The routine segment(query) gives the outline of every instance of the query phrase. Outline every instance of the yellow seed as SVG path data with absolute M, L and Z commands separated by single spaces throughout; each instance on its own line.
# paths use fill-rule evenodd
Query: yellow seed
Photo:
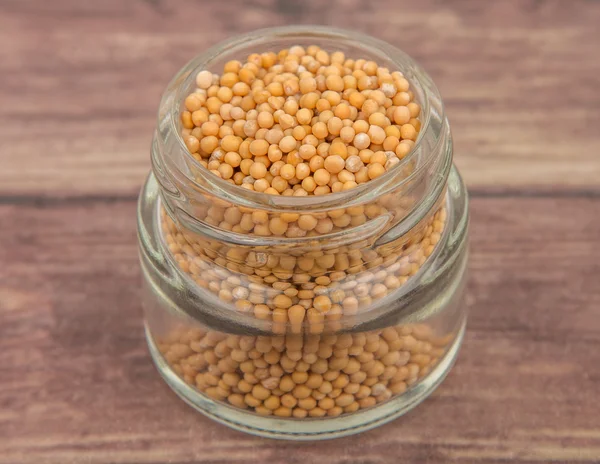
M 316 80 L 312 77 L 307 77 L 300 79 L 299 84 L 300 90 L 302 94 L 307 94 L 311 92 L 313 92 L 317 89 L 317 85 Z
M 410 111 L 411 118 L 417 118 L 420 112 L 420 107 L 417 103 L 413 102 L 411 102 L 406 105 Z
M 254 179 L 260 179 L 266 176 L 267 172 L 267 169 L 264 164 L 263 164 L 259 162 L 255 162 L 250 166 L 249 173 Z
M 368 174 L 370 179 L 374 179 L 380 176 L 385 173 L 385 167 L 378 163 L 370 163 L 368 167 Z
M 328 296 L 322 295 L 320 295 L 315 298 L 313 302 L 313 306 L 318 310 L 322 312 L 326 312 L 330 310 L 332 305 L 331 301 Z
M 343 170 L 345 166 L 345 162 L 343 158 L 338 155 L 332 155 L 334 156 L 329 156 L 325 159 L 324 164 L 324 168 L 331 173 L 336 174 Z
M 291 307 L 293 303 L 291 298 L 284 294 L 279 294 L 281 295 L 277 295 L 274 299 L 274 303 L 276 307 L 286 309 Z
M 292 412 L 293 417 L 298 418 L 303 418 L 307 417 L 308 413 L 306 410 L 299 408 L 295 408 Z
M 288 153 L 295 149 L 296 147 L 297 142 L 295 138 L 293 136 L 289 135 L 282 138 L 280 142 L 279 141 L 279 146 L 280 150 L 284 153 Z
M 327 169 L 325 169 L 321 168 L 321 169 L 316 170 L 313 177 L 315 181 L 316 184 L 320 186 L 326 185 L 329 183 L 330 179 L 330 174 Z
M 287 223 L 280 218 L 279 217 L 275 217 L 271 219 L 269 223 L 269 227 L 271 231 L 274 235 L 282 235 L 286 232 L 288 227 L 288 223 Z
M 213 76 L 211 72 L 206 70 L 199 72 L 196 77 L 196 84 L 199 88 L 204 89 L 208 89 L 212 84 Z
M 342 159 L 346 159 L 348 153 L 346 144 L 342 142 L 333 142 L 330 146 L 328 152 L 329 152 L 329 156 L 336 155 L 340 156 Z
M 361 132 L 356 134 L 353 141 L 353 145 L 358 149 L 360 150 L 368 148 L 371 142 L 369 135 Z
M 279 175 L 284 179 L 286 180 L 290 180 L 294 177 L 296 173 L 296 169 L 293 165 L 289 164 L 285 164 L 285 165 L 281 167 Z
M 263 156 L 267 154 L 269 146 L 269 143 L 265 140 L 255 140 L 250 143 L 249 149 L 251 153 L 255 156 Z
M 406 124 L 402 125 L 400 130 L 402 139 L 409 140 L 415 140 L 416 138 L 417 132 L 414 126 L 410 124 Z
M 395 152 L 397 156 L 401 159 L 403 158 L 410 152 L 411 148 L 410 144 L 409 144 L 404 141 L 401 141 L 396 147 Z
M 393 114 L 394 120 L 395 123 L 401 126 L 408 123 L 411 117 L 411 113 L 408 107 L 406 106 L 399 106 L 397 107 L 396 107 Z
M 296 385 L 298 386 L 294 387 L 292 393 L 295 398 L 300 399 L 298 400 L 304 399 L 309 397 L 312 391 L 311 389 L 304 385 Z
M 339 92 L 343 91 L 344 87 L 344 83 L 343 79 L 339 76 L 335 75 L 329 75 L 326 79 L 326 85 L 328 89 L 334 91 Z
M 382 144 L 386 137 L 385 131 L 380 127 L 376 125 L 371 125 L 367 133 L 370 139 L 371 143 L 376 144 Z
M 306 231 L 314 229 L 316 226 L 318 221 L 314 216 L 310 215 L 300 215 L 297 222 L 299 227 L 303 230 L 307 230 Z

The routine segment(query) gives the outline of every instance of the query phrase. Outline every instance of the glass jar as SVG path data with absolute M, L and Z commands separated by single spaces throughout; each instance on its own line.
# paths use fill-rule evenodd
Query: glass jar
M 193 59 L 172 80 L 162 98 L 151 152 L 152 170 L 139 196 L 138 223 L 147 340 L 154 360 L 165 381 L 182 399 L 205 415 L 234 428 L 259 435 L 300 440 L 341 436 L 373 428 L 405 413 L 432 393 L 449 371 L 457 355 L 466 323 L 466 309 L 462 302 L 466 266 L 468 213 L 466 188 L 452 163 L 452 138 L 439 93 L 427 74 L 404 53 L 381 41 L 352 32 L 319 27 L 286 27 L 259 31 L 225 41 Z M 308 44 L 377 62 L 381 66 L 403 73 L 422 108 L 422 127 L 414 148 L 399 164 L 381 176 L 350 190 L 318 196 L 275 196 L 247 190 L 222 180 L 199 165 L 189 153 L 181 137 L 181 113 L 185 96 L 194 91 L 196 72 L 206 69 L 217 72 L 225 62 L 257 53 Z

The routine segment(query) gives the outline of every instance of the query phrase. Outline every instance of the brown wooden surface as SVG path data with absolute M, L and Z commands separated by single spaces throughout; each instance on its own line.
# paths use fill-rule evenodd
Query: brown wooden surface
M 223 2 L 0 0 L 0 363 L 0 463 L 288 463 L 383 464 L 600 462 L 600 55 L 600 2 L 590 0 L 438 1 L 316 1 L 252 0 Z M 470 188 L 472 200 L 472 246 L 468 300 L 471 313 L 464 346 L 455 369 L 432 397 L 407 416 L 363 435 L 313 444 L 297 444 L 254 438 L 213 423 L 185 406 L 160 379 L 149 358 L 142 332 L 135 227 L 135 197 L 149 167 L 148 150 L 160 92 L 177 69 L 200 50 L 232 34 L 260 27 L 293 23 L 323 23 L 361 30 L 396 44 L 418 59 L 439 84 L 456 138 L 456 161 Z

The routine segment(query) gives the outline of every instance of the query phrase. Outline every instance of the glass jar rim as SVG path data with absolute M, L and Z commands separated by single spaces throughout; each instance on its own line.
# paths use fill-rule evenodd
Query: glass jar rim
M 442 129 L 431 124 L 431 110 L 430 99 L 439 100 L 438 118 L 445 122 L 444 108 L 438 89 L 425 71 L 404 52 L 388 43 L 365 34 L 326 26 L 296 25 L 261 29 L 233 37 L 218 43 L 192 59 L 176 74 L 169 84 L 161 101 L 161 108 L 166 108 L 167 114 L 159 112 L 158 121 L 159 128 L 166 115 L 167 130 L 176 135 L 178 148 L 185 153 L 189 153 L 184 141 L 179 135 L 181 111 L 181 106 L 185 97 L 184 90 L 194 78 L 197 71 L 209 67 L 211 62 L 227 53 L 279 39 L 293 39 L 304 40 L 314 38 L 317 45 L 319 40 L 336 40 L 350 45 L 366 47 L 372 52 L 376 52 L 396 65 L 412 84 L 418 84 L 423 95 L 422 108 L 423 119 L 421 130 L 413 148 L 397 165 L 377 178 L 348 190 L 323 195 L 295 196 L 274 195 L 248 190 L 220 178 L 212 173 L 191 156 L 186 160 L 193 164 L 197 175 L 201 176 L 202 182 L 184 172 L 174 163 L 169 163 L 169 169 L 173 169 L 178 178 L 184 178 L 194 189 L 218 192 L 220 197 L 240 206 L 266 210 L 297 211 L 317 211 L 362 203 L 409 183 L 419 177 L 425 169 L 429 158 L 452 152 L 440 148 L 425 154 L 425 161 L 405 175 L 402 168 L 424 150 L 422 142 L 426 135 L 434 139 L 434 146 L 438 147 L 444 139 Z

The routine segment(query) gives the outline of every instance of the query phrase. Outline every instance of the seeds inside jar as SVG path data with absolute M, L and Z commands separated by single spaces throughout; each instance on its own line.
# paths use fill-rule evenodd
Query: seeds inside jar
M 447 218 L 446 208 L 437 204 L 432 210 L 410 234 L 402 237 L 395 246 L 383 248 L 359 248 L 360 242 L 353 247 L 326 247 L 326 242 L 309 252 L 303 248 L 261 253 L 249 247 L 230 245 L 193 234 L 179 225 L 163 210 L 161 217 L 165 243 L 180 268 L 189 275 L 197 285 L 217 295 L 222 300 L 235 306 L 236 310 L 269 320 L 279 318 L 284 331 L 287 323 L 299 330 L 305 323 L 309 323 L 311 333 L 322 333 L 325 329 L 335 330 L 340 315 L 353 315 L 397 290 L 416 274 L 439 243 Z M 230 221 L 247 233 L 260 227 L 259 233 L 270 231 L 288 236 L 291 228 L 296 228 L 296 233 L 306 231 L 324 234 L 351 226 L 356 217 L 375 217 L 380 208 L 370 205 L 366 207 L 352 207 L 318 218 L 314 215 L 286 213 L 271 218 L 263 211 L 243 213 L 236 207 L 210 209 L 208 217 L 222 227 Z M 347 218 L 345 225 L 340 221 Z
M 443 354 L 450 337 L 438 338 L 427 325 L 402 325 L 375 332 L 322 336 L 304 336 L 291 334 L 283 336 L 252 336 L 230 335 L 197 327 L 176 329 L 159 341 L 158 346 L 164 357 L 176 373 L 188 383 L 215 400 L 226 402 L 238 408 L 251 410 L 261 415 L 272 415 L 284 417 L 306 417 L 337 416 L 373 406 L 403 393 L 421 378 L 425 376 Z
M 435 365 L 450 340 L 437 338 L 428 326 L 399 326 L 369 333 L 339 334 L 342 318 L 351 318 L 397 290 L 419 271 L 439 241 L 446 221 L 444 195 L 408 234 L 383 247 L 375 247 L 370 236 L 349 245 L 331 244 L 326 236 L 356 228 L 383 216 L 392 223 L 412 208 L 414 199 L 382 195 L 370 203 L 350 205 L 324 212 L 254 210 L 217 200 L 195 206 L 194 217 L 206 224 L 231 233 L 293 239 L 325 236 L 305 246 L 264 249 L 224 243 L 187 230 L 163 210 L 161 221 L 166 245 L 181 269 L 201 288 L 214 294 L 233 309 L 269 323 L 272 336 L 238 336 L 210 330 L 191 328 L 175 331 L 159 342 L 159 348 L 175 372 L 210 397 L 259 414 L 301 418 L 342 415 L 378 404 L 404 392 Z M 397 166 L 413 148 L 420 129 L 420 109 L 402 73 L 378 66 L 374 61 L 347 59 L 342 52 L 329 53 L 314 46 L 306 48 L 295 46 L 277 53 L 251 54 L 245 62 L 229 61 L 220 75 L 203 70 L 196 75 L 197 90 L 185 99 L 182 136 L 192 156 L 213 174 L 242 188 L 271 195 L 296 196 L 323 195 L 349 190 L 378 178 Z M 414 166 L 406 159 L 403 168 L 408 175 Z
M 275 53 L 251 54 L 244 63 L 234 60 L 225 64 L 221 75 L 203 69 L 196 76 L 197 89 L 185 99 L 185 109 L 182 113 L 182 133 L 186 146 L 194 158 L 213 174 L 241 187 L 273 195 L 320 195 L 350 189 L 381 176 L 394 167 L 408 154 L 421 129 L 420 106 L 415 101 L 408 82 L 401 72 L 378 66 L 374 61 L 346 58 L 342 51 L 330 53 L 315 46 L 306 47 L 294 46 Z M 364 150 L 371 151 L 371 156 L 362 156 L 360 164 L 356 157 Z

